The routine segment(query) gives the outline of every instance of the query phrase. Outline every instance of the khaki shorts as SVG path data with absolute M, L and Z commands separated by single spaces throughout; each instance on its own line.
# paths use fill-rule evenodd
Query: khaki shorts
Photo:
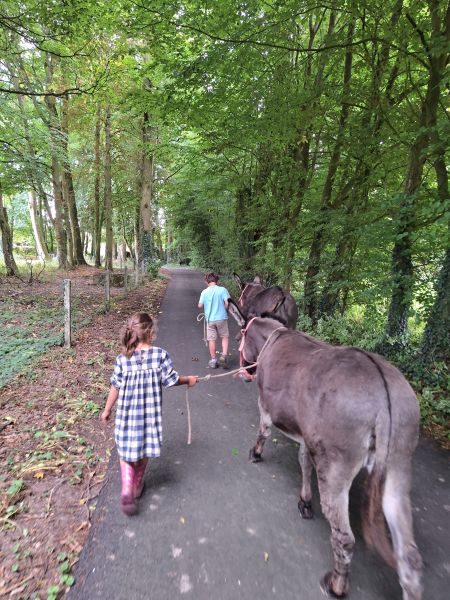
M 227 320 L 220 320 L 218 321 L 212 321 L 207 324 L 207 341 L 215 341 L 217 338 L 217 336 L 224 337 L 229 337 L 228 322 Z

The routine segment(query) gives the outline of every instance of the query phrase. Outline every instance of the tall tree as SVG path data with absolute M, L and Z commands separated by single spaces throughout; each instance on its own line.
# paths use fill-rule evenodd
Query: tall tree
M 450 38 L 450 5 L 448 5 L 444 13 L 440 14 L 438 0 L 428 0 L 427 4 L 430 12 L 431 32 L 428 40 L 412 16 L 408 14 L 408 20 L 421 41 L 425 53 L 428 78 L 426 93 L 422 100 L 416 138 L 411 147 L 402 197 L 400 202 L 397 223 L 397 234 L 392 253 L 392 266 L 393 286 L 387 321 L 387 335 L 403 345 L 407 340 L 407 319 L 413 296 L 413 264 L 412 253 L 417 195 L 421 187 L 423 171 L 426 160 L 426 151 L 430 141 L 430 130 L 436 126 L 440 95 L 440 90 L 449 56 L 448 45 Z
M 61 144 L 63 155 L 62 165 L 63 165 L 62 173 L 63 189 L 65 197 L 65 203 L 68 210 L 73 248 L 72 265 L 85 265 L 86 263 L 84 256 L 75 195 L 71 165 L 70 164 L 68 149 L 69 137 L 69 103 L 67 95 L 62 98 L 61 115 Z
M 111 109 L 108 104 L 105 111 L 104 129 L 105 131 L 105 149 L 104 154 L 105 158 L 104 165 L 104 195 L 105 217 L 106 238 L 105 251 L 105 270 L 113 270 L 113 218 L 112 195 L 111 157 Z
M 153 173 L 153 152 L 150 147 L 152 143 L 152 129 L 148 112 L 145 112 L 143 116 L 142 135 L 142 164 L 141 187 L 140 218 L 139 217 L 140 231 L 140 250 L 142 254 L 139 257 L 139 262 L 144 262 L 144 264 L 148 264 L 152 258 L 153 251 L 152 226 L 152 207 Z
M 6 274 L 9 276 L 19 276 L 19 271 L 13 255 L 12 235 L 8 220 L 7 210 L 3 202 L 3 192 L 0 184 L 0 225 L 2 240 L 2 247 L 6 270 Z

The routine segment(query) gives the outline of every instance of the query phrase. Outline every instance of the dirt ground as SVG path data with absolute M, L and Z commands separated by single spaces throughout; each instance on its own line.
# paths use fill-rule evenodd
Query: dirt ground
M 0 297 L 14 300 L 15 313 L 14 319 L 19 326 L 28 308 L 38 300 L 52 306 L 61 299 L 62 279 L 70 277 L 77 308 L 77 328 L 74 334 L 72 348 L 52 347 L 0 390 L 0 598 L 53 600 L 62 597 L 73 582 L 71 572 L 88 533 L 96 498 L 103 484 L 113 442 L 111 425 L 105 428 L 99 423 L 99 412 L 105 401 L 115 356 L 120 352 L 119 331 L 126 317 L 134 311 L 145 310 L 156 316 L 168 282 L 163 278 L 145 282 L 125 296 L 122 288 L 112 288 L 111 311 L 105 315 L 103 287 L 92 284 L 92 275 L 98 271 L 91 267 L 83 267 L 65 274 L 55 273 L 47 275 L 44 282 L 30 284 L 0 279 Z M 63 328 L 59 322 L 54 327 Z

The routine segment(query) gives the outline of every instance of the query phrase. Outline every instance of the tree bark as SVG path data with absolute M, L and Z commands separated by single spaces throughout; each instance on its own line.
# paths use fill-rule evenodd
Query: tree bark
M 104 168 L 105 188 L 104 192 L 105 210 L 106 245 L 105 248 L 105 269 L 111 271 L 113 270 L 113 258 L 112 254 L 113 248 L 112 210 L 112 193 L 111 170 L 111 113 L 109 105 L 106 109 L 105 120 L 105 163 Z
M 49 261 L 49 256 L 48 251 L 44 240 L 44 236 L 39 208 L 36 201 L 36 195 L 34 189 L 30 189 L 28 193 L 28 203 L 30 216 L 36 247 L 37 253 L 40 259 L 44 261 Z
M 429 71 L 426 96 L 422 100 L 421 112 L 418 123 L 418 132 L 411 149 L 402 198 L 400 202 L 397 234 L 392 253 L 392 292 L 388 315 L 386 331 L 387 337 L 395 339 L 395 344 L 406 345 L 408 332 L 407 321 L 413 294 L 413 263 L 412 259 L 413 235 L 415 224 L 415 216 L 416 194 L 420 188 L 426 157 L 425 151 L 430 144 L 430 129 L 436 126 L 441 84 L 448 56 L 447 52 L 441 49 L 440 53 L 436 52 L 432 53 L 428 46 L 424 44 L 429 67 Z M 432 34 L 433 39 L 450 40 L 450 5 L 448 6 L 445 18 L 443 32 L 440 31 L 441 25 L 438 15 L 438 4 L 436 0 L 429 0 L 431 14 Z M 443 43 L 439 48 L 445 48 Z
M 56 105 L 56 98 L 53 96 L 45 96 L 45 102 L 49 117 L 46 123 L 50 132 L 51 144 L 51 175 L 55 209 L 55 217 L 54 221 L 58 263 L 60 268 L 67 269 L 69 266 L 67 236 L 64 225 L 65 209 L 61 182 L 62 178 L 61 167 L 59 159 L 61 134 L 58 115 Z M 51 56 L 46 56 L 46 62 L 47 84 L 49 88 L 53 80 L 53 60 Z
M 325 241 L 325 228 L 328 218 L 328 213 L 330 208 L 334 181 L 340 161 L 345 129 L 349 113 L 348 97 L 352 72 L 352 65 L 353 53 L 350 46 L 345 55 L 341 108 L 336 141 L 332 152 L 322 193 L 321 204 L 318 222 L 315 228 L 309 254 L 304 286 L 305 306 L 305 312 L 315 324 L 318 314 L 318 278 L 320 270 L 321 257 Z M 347 39 L 350 45 L 353 38 L 354 30 L 353 20 L 348 27 Z
M 94 241 L 93 241 L 95 257 L 95 267 L 101 267 L 101 257 L 100 253 L 101 245 L 101 225 L 102 219 L 101 214 L 102 212 L 100 198 L 100 161 L 101 163 L 100 146 L 101 120 L 101 109 L 100 104 L 98 104 L 96 114 L 95 137 L 95 173 L 94 196 Z
M 63 153 L 63 182 L 71 230 L 73 249 L 73 265 L 86 265 L 83 250 L 83 246 L 80 229 L 72 174 L 68 152 L 69 131 L 68 112 L 68 100 L 65 96 L 62 101 L 61 118 L 61 128 L 62 138 L 61 142 Z
M 2 247 L 7 276 L 20 276 L 19 270 L 15 261 L 13 254 L 12 233 L 9 225 L 6 207 L 3 204 L 3 193 L 0 185 L 0 225 L 2 240 Z
M 448 243 L 443 263 L 435 285 L 436 295 L 435 301 L 428 317 L 422 340 L 422 353 L 429 358 L 437 358 L 448 359 L 450 351 L 450 244 Z M 436 127 L 431 134 L 431 140 L 438 153 L 434 163 L 434 167 L 436 172 L 438 197 L 441 201 L 444 210 L 450 196 L 448 176 L 445 157 L 445 144 L 440 140 Z M 450 224 L 448 234 L 450 241 Z
M 149 115 L 146 111 L 143 116 L 142 139 L 143 144 L 142 157 L 141 198 L 140 209 L 140 222 L 141 240 L 140 249 L 142 254 L 139 257 L 139 262 L 143 261 L 146 266 L 151 260 L 153 254 L 152 223 L 152 195 L 153 173 L 154 168 L 153 161 L 153 152 L 151 152 L 149 147 L 152 142 L 152 129 L 149 122 Z

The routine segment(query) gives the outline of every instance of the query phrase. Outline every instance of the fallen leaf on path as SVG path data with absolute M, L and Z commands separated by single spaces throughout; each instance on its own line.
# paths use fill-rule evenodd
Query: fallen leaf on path
M 266 563 L 269 559 L 269 554 L 266 552 L 264 552 L 264 560 Z
M 34 474 L 34 478 L 39 479 L 43 479 L 45 475 L 44 471 L 39 471 Z
M 180 522 L 181 524 L 185 524 L 185 520 L 183 516 L 180 517 Z

